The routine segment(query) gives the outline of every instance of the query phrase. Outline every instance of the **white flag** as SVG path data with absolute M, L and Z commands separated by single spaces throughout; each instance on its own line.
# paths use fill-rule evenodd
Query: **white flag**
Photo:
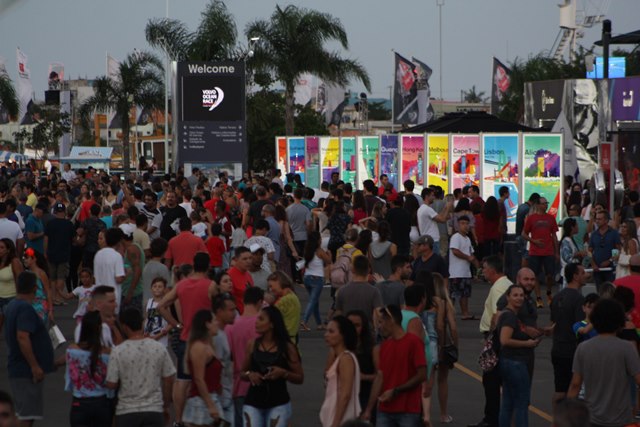
M 119 72 L 120 62 L 118 61 L 108 54 L 107 55 L 107 77 L 115 81 L 119 81 L 120 77 Z
M 17 53 L 18 84 L 18 96 L 20 104 L 19 116 L 17 117 L 22 118 L 27 112 L 29 103 L 32 101 L 33 93 L 33 89 L 30 77 L 30 71 L 28 67 L 28 56 L 18 48 Z
M 296 105 L 306 106 L 314 95 L 313 84 L 314 80 L 314 76 L 309 73 L 305 73 L 300 75 L 297 79 L 294 94 L 294 101 Z

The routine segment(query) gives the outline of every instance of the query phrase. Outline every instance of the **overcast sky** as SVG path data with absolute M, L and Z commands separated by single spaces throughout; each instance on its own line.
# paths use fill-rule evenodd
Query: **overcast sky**
M 16 77 L 16 46 L 20 47 L 28 56 L 36 98 L 43 99 L 49 62 L 64 62 L 66 79 L 105 74 L 105 52 L 120 59 L 134 49 L 150 49 L 144 38 L 144 29 L 149 18 L 165 16 L 165 0 L 21 0 L 4 11 L 1 4 L 14 0 L 0 0 L 0 56 L 5 57 L 10 75 Z M 488 94 L 490 90 L 491 60 L 494 55 L 505 62 L 551 49 L 559 30 L 558 0 L 444 0 L 442 10 L 443 62 L 443 97 L 448 100 L 460 99 L 460 90 L 469 89 L 472 85 Z M 393 49 L 409 58 L 413 55 L 430 65 L 434 71 L 431 81 L 432 95 L 439 96 L 439 43 L 438 8 L 435 0 L 298 0 L 291 3 L 329 13 L 340 18 L 348 33 L 351 49 L 343 55 L 357 59 L 365 66 L 372 80 L 372 97 L 388 97 L 393 77 Z M 614 34 L 637 30 L 640 13 L 640 0 L 579 0 L 579 5 L 585 4 L 589 13 L 597 12 L 601 5 L 611 3 L 605 15 L 612 20 Z M 227 0 L 227 5 L 234 17 L 243 40 L 245 24 L 255 19 L 269 17 L 278 2 L 270 0 Z M 190 28 L 195 29 L 207 0 L 170 0 L 170 17 L 184 21 Z M 580 43 L 587 47 L 600 38 L 601 26 L 587 30 Z M 353 84 L 350 89 L 357 91 L 364 89 L 360 84 Z

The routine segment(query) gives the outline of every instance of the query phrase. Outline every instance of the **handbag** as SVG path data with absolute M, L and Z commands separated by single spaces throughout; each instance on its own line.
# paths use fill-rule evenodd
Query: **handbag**
M 459 356 L 459 352 L 457 347 L 455 345 L 451 344 L 443 347 L 443 360 L 442 362 L 450 366 L 454 365 L 458 360 Z
M 499 338 L 497 335 L 497 327 L 488 334 L 484 341 L 483 347 L 478 358 L 478 362 L 483 372 L 489 372 L 495 368 L 498 364 L 499 360 Z

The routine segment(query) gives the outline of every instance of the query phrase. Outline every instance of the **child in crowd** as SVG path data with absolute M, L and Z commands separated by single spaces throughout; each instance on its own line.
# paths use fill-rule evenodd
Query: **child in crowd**
M 80 271 L 79 276 L 80 286 L 74 288 L 72 292 L 68 294 L 67 298 L 78 298 L 78 306 L 73 316 L 78 324 L 81 324 L 83 316 L 86 314 L 88 305 L 91 299 L 93 288 L 94 286 L 92 269 L 84 268 Z
M 220 224 L 215 223 L 211 225 L 211 237 L 207 240 L 205 244 L 208 250 L 210 258 L 210 264 L 215 270 L 216 274 L 222 269 L 223 263 L 223 256 L 226 251 L 226 247 L 225 240 L 222 236 L 221 238 L 222 228 Z
M 239 217 L 233 217 L 232 220 L 232 224 L 234 228 L 231 235 L 231 246 L 230 250 L 233 251 L 237 248 L 243 246 L 248 237 L 245 231 L 242 227 L 241 220 Z
M 585 319 L 581 321 L 576 322 L 573 326 L 573 330 L 576 335 L 578 343 L 581 343 L 587 340 L 596 336 L 597 332 L 593 327 L 593 326 L 590 322 L 590 318 L 591 312 L 596 302 L 600 299 L 599 295 L 595 293 L 591 293 L 585 297 L 584 302 L 582 308 L 585 315 Z
M 208 228 L 206 223 L 202 221 L 200 213 L 196 209 L 190 213 L 190 218 L 192 222 L 192 233 L 206 241 L 207 235 L 207 230 Z
M 152 298 L 149 299 L 146 306 L 146 318 L 144 326 L 144 335 L 158 341 L 167 347 L 168 343 L 168 336 L 170 328 L 168 322 L 162 316 L 157 308 L 167 291 L 167 281 L 163 278 L 159 277 L 152 280 L 151 288 Z

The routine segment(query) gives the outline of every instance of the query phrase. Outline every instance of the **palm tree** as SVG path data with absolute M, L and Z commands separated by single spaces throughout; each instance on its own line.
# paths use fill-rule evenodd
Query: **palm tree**
M 464 101 L 468 103 L 485 103 L 487 100 L 486 93 L 483 91 L 477 91 L 475 85 L 473 85 L 472 88 L 467 91 L 464 91 Z
M 0 73 L 0 106 L 4 108 L 7 112 L 10 117 L 17 117 L 19 113 L 19 101 L 15 89 L 11 80 L 8 75 Z
M 129 119 L 130 110 L 137 106 L 151 108 L 160 108 L 163 103 L 164 95 L 163 76 L 163 67 L 161 61 L 150 53 L 137 51 L 128 55 L 125 60 L 120 63 L 117 78 L 113 79 L 103 76 L 96 79 L 94 83 L 94 95 L 87 99 L 81 107 L 81 113 L 84 120 L 88 121 L 89 117 L 96 111 L 106 111 L 111 108 L 122 119 L 123 147 L 123 157 L 125 174 L 129 175 L 130 167 L 130 152 L 129 137 L 131 125 Z
M 348 48 L 347 34 L 340 20 L 328 14 L 289 5 L 283 9 L 277 6 L 269 21 L 257 20 L 248 25 L 245 32 L 248 38 L 260 37 L 260 41 L 256 44 L 253 57 L 249 58 L 249 65 L 259 72 L 269 73 L 285 87 L 285 127 L 287 136 L 294 133 L 294 89 L 297 78 L 304 73 L 313 73 L 325 81 L 343 86 L 349 83 L 350 78 L 354 77 L 362 82 L 370 92 L 370 79 L 363 66 L 355 60 L 342 58 L 338 53 L 326 50 L 324 42 L 337 41 L 344 49 Z
M 236 46 L 237 36 L 237 31 L 234 19 L 223 2 L 219 0 L 212 0 L 201 14 L 202 19 L 196 32 L 191 32 L 183 22 L 173 19 L 164 18 L 149 20 L 145 30 L 146 39 L 151 46 L 162 50 L 174 60 L 208 61 L 213 60 L 227 60 L 238 56 L 239 51 Z

